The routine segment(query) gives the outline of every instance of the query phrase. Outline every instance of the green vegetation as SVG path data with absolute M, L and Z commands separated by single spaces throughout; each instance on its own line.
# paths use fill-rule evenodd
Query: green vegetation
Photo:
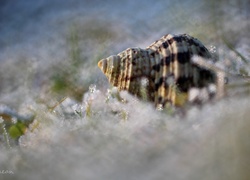
M 27 131 L 27 126 L 23 123 L 19 121 L 18 122 L 11 126 L 8 131 L 11 138 L 16 139 L 25 134 L 26 129 Z
M 66 65 L 62 64 L 59 64 L 55 69 L 55 73 L 53 77 L 52 78 L 53 85 L 52 86 L 52 90 L 59 94 L 63 97 L 67 95 L 67 94 L 71 96 L 72 96 L 78 100 L 81 100 L 83 94 L 86 90 L 86 86 L 85 88 L 82 86 L 78 86 L 77 82 L 77 78 L 82 67 L 84 62 L 84 58 L 81 57 L 81 50 L 79 46 L 79 37 L 76 28 L 72 28 L 70 32 L 70 34 L 67 40 L 69 47 L 69 56 L 68 61 Z

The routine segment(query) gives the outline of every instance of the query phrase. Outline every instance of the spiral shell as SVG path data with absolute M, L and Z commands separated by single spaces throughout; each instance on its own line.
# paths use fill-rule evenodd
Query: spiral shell
M 214 84 L 216 81 L 216 77 L 215 72 L 199 66 L 191 61 L 192 56 L 197 55 L 206 59 L 211 58 L 211 55 L 205 46 L 198 40 L 186 34 L 176 35 L 167 34 L 160 39 L 149 46 L 145 49 L 137 48 L 129 48 L 117 55 L 114 55 L 99 61 L 98 65 L 111 84 L 121 90 L 126 90 L 137 97 L 146 99 L 155 103 L 156 106 L 160 105 L 164 106 L 168 104 L 176 106 L 182 106 L 187 101 L 189 89 L 193 87 L 201 88 L 206 87 L 210 84 Z

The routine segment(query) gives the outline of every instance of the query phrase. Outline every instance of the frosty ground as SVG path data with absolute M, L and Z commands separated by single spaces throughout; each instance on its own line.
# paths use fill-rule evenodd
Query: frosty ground
M 119 52 L 129 47 L 145 47 L 167 33 L 187 33 L 201 40 L 217 58 L 217 65 L 232 73 L 250 75 L 248 62 L 250 58 L 249 35 L 249 4 L 246 0 L 236 1 L 182 1 L 174 3 L 163 1 L 150 1 L 146 3 L 131 1 L 70 1 L 22 1 L 2 1 L 0 11 L 1 36 L 0 41 L 0 78 L 1 82 L 0 93 L 0 103 L 8 106 L 23 114 L 35 113 L 35 118 L 17 144 L 13 141 L 7 142 L 1 135 L 0 176 L 6 179 L 147 179 L 246 179 L 250 176 L 248 155 L 250 150 L 249 139 L 249 113 L 250 101 L 248 93 L 240 94 L 207 104 L 202 107 L 191 107 L 185 116 L 173 115 L 169 113 L 155 110 L 152 104 L 138 100 L 125 92 L 120 93 L 126 102 L 117 99 L 103 74 L 98 69 L 97 64 L 98 60 Z

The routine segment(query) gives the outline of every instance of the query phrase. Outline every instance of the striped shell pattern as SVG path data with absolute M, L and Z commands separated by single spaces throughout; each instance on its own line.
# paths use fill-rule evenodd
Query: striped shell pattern
M 187 101 L 189 89 L 193 87 L 201 88 L 206 87 L 210 84 L 215 84 L 216 80 L 216 75 L 213 71 L 200 67 L 191 61 L 192 56 L 195 55 L 202 57 L 206 59 L 211 58 L 211 55 L 205 46 L 198 40 L 186 34 L 176 35 L 167 34 L 157 41 L 155 42 L 145 49 L 137 48 L 130 48 L 118 54 L 99 61 L 98 65 L 111 84 L 121 90 L 126 90 L 139 98 L 142 98 L 154 102 L 157 107 L 159 105 L 164 106 L 168 104 L 176 106 L 182 106 Z

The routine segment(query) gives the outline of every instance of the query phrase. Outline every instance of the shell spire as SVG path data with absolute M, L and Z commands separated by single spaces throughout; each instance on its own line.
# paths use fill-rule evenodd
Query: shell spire
M 103 59 L 98 62 L 98 66 L 106 76 L 111 84 L 114 86 L 117 86 L 119 84 L 119 80 L 120 74 L 121 73 L 119 69 L 120 69 L 120 58 L 121 57 L 113 55 L 115 56 L 111 56 L 105 59 Z
M 107 68 L 107 60 L 105 59 L 103 59 L 98 62 L 98 66 L 102 71 L 105 75 Z
M 156 106 L 160 105 L 164 107 L 167 104 L 178 106 L 182 106 L 188 100 L 188 92 L 192 87 L 201 88 L 205 87 L 216 82 L 216 77 L 215 72 L 199 66 L 192 62 L 191 58 L 195 55 L 205 58 L 211 58 L 211 55 L 205 46 L 198 40 L 186 34 L 180 35 L 174 35 L 168 34 L 156 41 L 145 49 L 137 48 L 129 48 L 117 55 L 111 56 L 98 62 L 99 67 L 112 85 L 118 87 L 119 90 L 126 90 L 140 98 L 141 97 L 150 101 L 154 102 Z

